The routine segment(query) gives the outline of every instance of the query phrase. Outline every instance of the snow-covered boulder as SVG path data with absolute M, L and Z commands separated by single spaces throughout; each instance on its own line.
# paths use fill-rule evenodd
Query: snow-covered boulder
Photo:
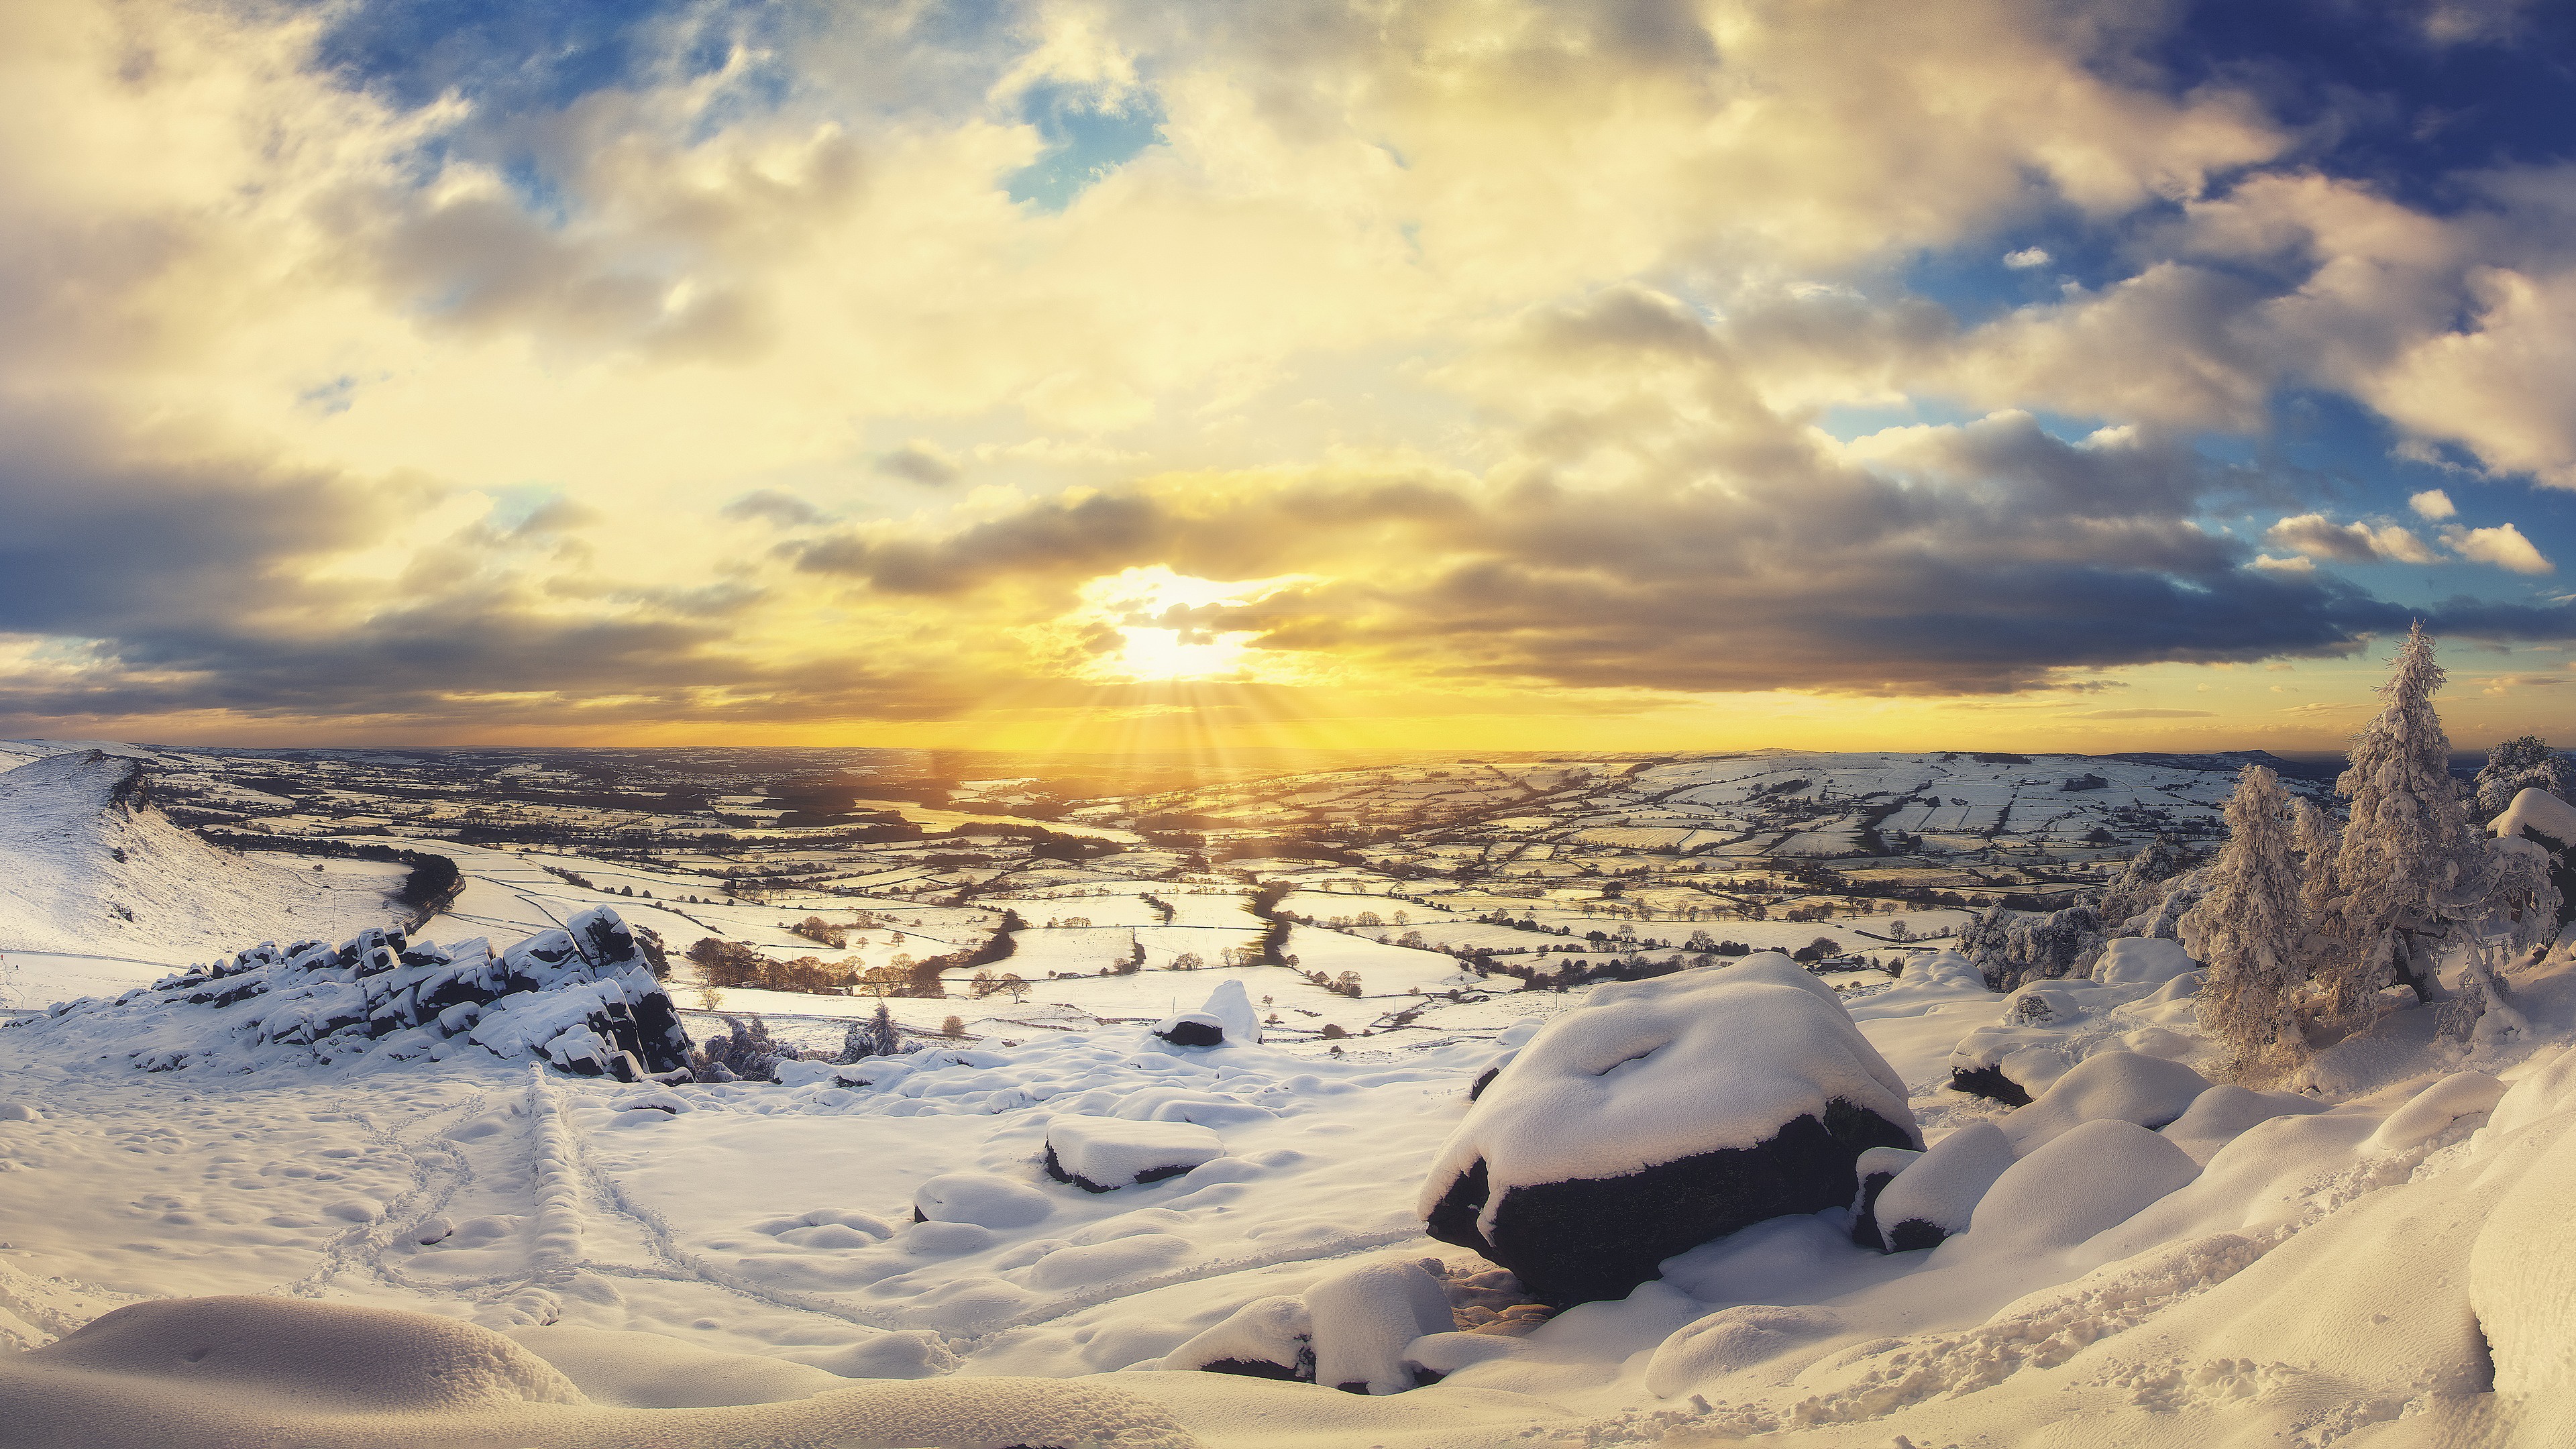
M 1404 1360 L 1406 1346 L 1424 1335 L 1450 1332 L 1457 1326 L 1441 1282 L 1416 1262 L 1383 1262 L 1351 1270 L 1308 1288 L 1303 1299 L 1311 1325 L 1316 1382 L 1351 1392 L 1386 1395 L 1415 1387 L 1415 1376 Z
M 868 1058 L 856 1063 L 837 1063 L 823 1060 L 783 1058 L 773 1066 L 773 1079 L 781 1085 L 793 1087 L 820 1085 L 863 1086 L 869 1083 L 867 1072 Z
M 1291 1296 L 1274 1296 L 1255 1300 L 1168 1353 L 1158 1362 L 1161 1369 L 1217 1372 L 1278 1379 L 1313 1381 L 1315 1365 L 1310 1316 L 1302 1298 Z
M 2123 1221 L 2197 1178 L 2199 1166 L 2179 1147 L 2136 1123 L 2108 1116 L 2072 1127 L 2021 1159 L 1994 1181 L 1975 1206 L 1965 1235 L 1943 1243 L 1939 1255 L 2031 1254 L 2069 1248 Z
M 1226 1042 L 1241 1045 L 1257 1045 L 1263 1041 L 1263 1031 L 1258 1013 L 1242 981 L 1230 979 L 1220 983 L 1200 1009 L 1201 1014 L 1220 1021 Z
M 1853 1218 L 1852 1238 L 1857 1245 L 1887 1250 L 1873 1215 L 1875 1204 L 1887 1185 L 1924 1154 L 1909 1149 L 1890 1147 L 1873 1147 L 1862 1153 L 1854 1164 L 1859 1186 L 1852 1208 Z
M 1944 949 L 1919 953 L 1907 958 L 1902 965 L 1899 981 L 1900 985 L 1986 989 L 1983 975 L 1972 962 L 1956 951 Z
M 2025 1156 L 2077 1125 L 2095 1120 L 2118 1119 L 2152 1130 L 2181 1118 L 2211 1084 L 2197 1072 L 2178 1062 L 2128 1051 L 2098 1051 L 2057 1080 L 2037 1101 L 2005 1118 L 2002 1129 L 2017 1153 Z
M 690 1040 L 627 923 L 604 906 L 576 915 L 568 928 L 531 935 L 496 956 L 480 938 L 450 946 L 408 941 L 402 931 L 369 929 L 338 947 L 310 940 L 282 949 L 270 942 L 109 1001 L 87 1000 L 61 1005 L 30 1029 L 76 1036 L 153 1071 L 205 1067 L 235 1072 L 265 1065 L 443 1057 L 470 1045 L 502 1057 L 540 1059 L 570 1073 L 634 1080 L 685 1066 Z
M 2253 1126 L 2279 1116 L 2312 1114 L 2326 1110 L 2327 1103 L 2294 1093 L 2257 1091 L 2233 1084 L 2219 1084 L 2201 1093 L 2181 1116 L 2159 1129 L 2160 1135 L 2179 1146 L 2196 1161 L 2206 1165 L 2220 1149 Z
M 1212 1129 L 1184 1122 L 1131 1120 L 1067 1115 L 1050 1122 L 1046 1133 L 1045 1168 L 1056 1179 L 1098 1193 L 1175 1177 L 1224 1155 L 1223 1142 Z
M 1226 1039 L 1225 1024 L 1215 1015 L 1197 1012 L 1179 1014 L 1165 1019 L 1152 1029 L 1154 1035 L 1169 1045 L 1199 1048 L 1222 1045 Z
M 1043 1192 L 1027 1184 L 989 1173 L 959 1172 L 932 1177 L 914 1191 L 914 1221 L 965 1223 L 993 1229 L 1009 1229 L 1030 1226 L 1046 1218 L 1054 1209 L 1053 1201 Z
M 1952 1089 L 2015 1106 L 2027 1105 L 2068 1071 L 2073 1063 L 2059 1045 L 2064 1033 L 2043 1027 L 1998 1024 L 1979 1028 L 1961 1040 L 1949 1061 Z
M 1948 1237 L 1966 1231 L 1983 1196 L 2015 1163 L 2013 1148 L 2001 1128 L 1991 1121 L 1977 1121 L 1958 1129 L 1934 1145 L 1892 1181 L 1874 1203 L 1874 1230 L 1889 1253 L 1934 1248 Z
M 1871 1146 L 1920 1146 L 1902 1082 L 1861 1034 L 1832 991 L 1780 953 L 1770 951 L 1733 966 L 1598 987 L 1586 1005 L 1556 1018 L 1533 1036 L 1474 1103 L 1437 1158 L 1416 1202 L 1432 1236 L 1475 1249 L 1515 1273 L 1535 1297 L 1556 1305 L 1623 1297 L 1672 1255 L 1766 1218 L 1850 1205 L 1858 1187 L 1854 1161 Z
M 2142 937 L 2122 937 L 2109 941 L 2092 974 L 2096 981 L 2106 985 L 2159 985 L 2199 968 L 2177 940 Z

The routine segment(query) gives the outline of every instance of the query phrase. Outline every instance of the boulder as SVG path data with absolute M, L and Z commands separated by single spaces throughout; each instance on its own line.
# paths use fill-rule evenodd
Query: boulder
M 1933 1145 L 1881 1191 L 1874 1206 L 1874 1231 L 1888 1253 L 1934 1248 L 1950 1236 L 1966 1231 L 1982 1196 L 2014 1165 L 2014 1152 L 2004 1132 L 1992 1121 L 1979 1121 L 1960 1128 Z
M 2222 1083 L 2200 1094 L 2179 1118 L 2159 1129 L 2159 1134 L 2180 1147 L 2197 1162 L 2205 1165 L 2228 1143 L 2253 1126 L 2278 1116 L 2311 1114 L 2326 1110 L 2326 1102 L 2293 1093 L 2257 1091 L 2236 1085 Z
M 2179 1146 L 2128 1120 L 2106 1117 L 2081 1123 L 2057 1135 L 2004 1172 L 1976 1204 L 1965 1236 L 1943 1243 L 1940 1254 L 2021 1256 L 2070 1248 L 2121 1222 L 2197 1178 L 2199 1167 Z
M 2017 1153 L 2025 1156 L 2077 1125 L 2094 1120 L 2117 1119 L 2152 1130 L 2179 1119 L 2212 1084 L 2189 1067 L 2168 1059 L 2119 1050 L 2098 1051 L 2055 1082 L 2037 1101 L 2006 1118 L 2002 1127 Z
M 1224 1023 L 1217 1017 L 1206 1013 L 1192 1012 L 1179 1014 L 1166 1019 L 1153 1028 L 1153 1034 L 1171 1046 L 1201 1048 L 1222 1045 L 1227 1038 Z
M 1303 1299 L 1291 1296 L 1276 1296 L 1255 1300 L 1163 1356 L 1159 1365 L 1162 1369 L 1218 1372 L 1293 1381 L 1313 1381 L 1316 1362 L 1309 1315 Z
M 1874 1207 L 1885 1187 L 1923 1154 L 1907 1149 L 1888 1147 L 1873 1147 L 1862 1153 L 1854 1164 L 1860 1188 L 1852 1207 L 1853 1220 L 1852 1237 L 1856 1245 L 1887 1251 L 1874 1217 Z
M 1225 1154 L 1223 1144 L 1214 1131 L 1190 1123 L 1169 1121 L 1138 1121 L 1069 1115 L 1050 1122 L 1046 1135 L 1045 1166 L 1050 1176 L 1097 1194 L 1177 1176 Z
M 912 1191 L 912 1222 L 974 1222 L 975 1227 L 1027 1227 L 1056 1211 L 1056 1203 L 1037 1188 L 986 1173 L 941 1173 Z
M 1833 991 L 1778 952 L 1767 952 L 1734 965 L 1598 987 L 1587 1004 L 1539 1030 L 1469 1107 L 1427 1177 L 1416 1206 L 1433 1237 L 1474 1249 L 1515 1274 L 1536 1298 L 1556 1306 L 1620 1297 L 1657 1274 L 1661 1260 L 1765 1218 L 1851 1205 L 1859 1188 L 1855 1162 L 1867 1148 L 1920 1146 L 1902 1082 L 1859 1032 Z
M 1253 1046 L 1262 1042 L 1263 1034 L 1259 1014 L 1250 999 L 1245 985 L 1239 980 L 1226 980 L 1217 986 L 1199 1013 L 1221 1022 L 1226 1042 Z
M 1456 1326 L 1443 1284 L 1417 1262 L 1370 1263 L 1309 1287 L 1303 1299 L 1311 1326 L 1316 1382 L 1354 1393 L 1387 1394 L 1414 1388 L 1417 1379 L 1405 1360 L 1406 1346 L 1424 1335 L 1451 1332 Z
M 917 1188 L 914 1197 L 914 1222 L 965 1223 L 992 1229 L 1009 1229 L 1033 1225 L 1048 1216 L 1055 1206 L 1047 1194 L 1027 1184 L 984 1172 L 958 1172 L 933 1177 Z

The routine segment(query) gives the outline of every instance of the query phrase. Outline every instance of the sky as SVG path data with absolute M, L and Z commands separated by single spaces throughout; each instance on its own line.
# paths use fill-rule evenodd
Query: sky
M 0 735 L 206 743 L 814 744 L 1053 750 L 2334 749 L 2368 718 L 2394 640 L 2419 618 L 2440 637 L 2454 741 L 2576 734 L 2576 10 L 2514 1 L 1261 0 L 1257 3 L 611 0 L 55 0 L 0 9 Z

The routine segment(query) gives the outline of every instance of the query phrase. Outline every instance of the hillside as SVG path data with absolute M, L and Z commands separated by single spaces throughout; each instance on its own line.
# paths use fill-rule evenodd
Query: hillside
M 45 755 L 0 772 L 0 951 L 17 970 L 17 994 L 35 1001 L 147 982 L 165 969 L 261 940 L 344 936 L 388 919 L 385 891 L 398 881 L 399 867 L 354 863 L 319 871 L 220 850 L 169 821 L 153 803 L 152 775 L 140 761 L 92 750 Z

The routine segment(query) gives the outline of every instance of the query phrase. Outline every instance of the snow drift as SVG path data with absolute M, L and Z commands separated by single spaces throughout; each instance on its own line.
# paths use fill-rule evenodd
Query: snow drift
M 311 940 L 281 949 L 270 942 L 111 999 L 62 1003 L 15 1029 L 65 1037 L 154 1071 L 197 1069 L 239 1071 L 280 1064 L 325 1064 L 356 1059 L 441 1059 L 473 1046 L 505 1058 L 530 1057 L 575 1074 L 635 1080 L 684 1066 L 690 1041 L 623 919 L 604 906 L 575 916 L 569 929 L 539 932 L 495 956 L 479 937 L 450 947 L 408 942 L 400 931 L 366 930 L 338 947 Z

